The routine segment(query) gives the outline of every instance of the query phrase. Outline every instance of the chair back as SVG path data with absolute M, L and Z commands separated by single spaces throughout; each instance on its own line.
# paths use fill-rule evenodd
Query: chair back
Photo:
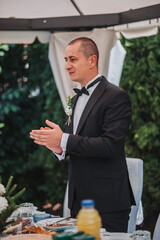
M 160 238 L 160 214 L 159 214 L 155 227 L 153 235 L 153 240 L 159 240 Z
M 136 229 L 137 215 L 139 210 L 140 211 L 142 212 L 141 216 L 143 213 L 141 201 L 143 185 L 143 162 L 141 159 L 135 158 L 126 158 L 129 175 L 129 177 L 135 200 L 136 202 L 136 206 L 132 206 L 131 209 L 130 217 L 128 225 L 128 231 L 129 233 L 133 233 Z M 142 219 L 143 221 L 143 216 Z
M 68 207 L 68 181 L 67 184 L 65 194 L 63 205 L 63 217 L 70 217 L 70 209 Z

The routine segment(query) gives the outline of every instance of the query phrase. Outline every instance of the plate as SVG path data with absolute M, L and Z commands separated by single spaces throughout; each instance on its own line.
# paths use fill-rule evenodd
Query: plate
M 101 234 L 102 238 L 102 239 L 109 240 L 129 240 L 133 239 L 131 238 L 132 234 L 128 233 L 123 233 L 121 232 L 117 233 L 119 232 L 113 233 L 105 232 L 107 233 L 103 233 Z
M 8 227 L 7 229 L 3 231 L 3 234 L 7 234 L 16 230 L 19 231 L 21 229 L 22 225 L 22 223 L 19 223 L 19 224 Z
M 49 219 L 45 219 L 37 222 L 36 224 L 45 228 L 48 230 L 54 230 L 52 231 L 62 230 L 74 228 L 76 227 L 74 221 L 75 223 L 75 219 L 65 220 L 60 222 L 60 223 L 67 224 L 72 224 L 69 226 L 60 226 L 62 227 L 54 226 L 56 227 L 52 226 L 46 226 L 52 224 L 64 218 L 51 218 Z

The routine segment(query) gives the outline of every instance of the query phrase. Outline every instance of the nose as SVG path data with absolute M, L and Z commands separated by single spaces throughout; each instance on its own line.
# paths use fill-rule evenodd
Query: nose
M 70 68 L 72 67 L 70 62 L 68 61 L 66 61 L 66 65 L 65 66 L 66 70 L 72 69 Z

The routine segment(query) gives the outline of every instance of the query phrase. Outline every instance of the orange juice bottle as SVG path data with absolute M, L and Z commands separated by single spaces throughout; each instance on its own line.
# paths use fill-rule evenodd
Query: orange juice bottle
M 96 240 L 100 240 L 100 234 L 101 222 L 101 218 L 98 212 L 94 207 L 94 200 L 84 200 L 82 201 L 81 202 L 81 208 L 77 216 L 77 227 L 78 231 L 82 231 L 86 234 L 90 234 L 94 236 L 95 236 Z

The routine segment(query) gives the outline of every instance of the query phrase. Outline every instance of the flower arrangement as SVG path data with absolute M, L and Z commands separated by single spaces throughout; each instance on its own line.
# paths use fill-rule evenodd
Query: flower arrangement
M 8 218 L 12 215 L 11 214 L 20 206 L 15 203 L 16 199 L 18 198 L 24 193 L 25 189 L 24 187 L 21 191 L 20 191 L 14 195 L 12 195 L 15 190 L 17 186 L 15 183 L 12 187 L 11 185 L 12 185 L 13 176 L 11 176 L 8 181 L 6 187 L 1 183 L 2 181 L 0 176 L 0 234 L 7 228 L 5 227 L 13 222 L 9 221 L 8 222 Z
M 66 124 L 68 124 L 68 127 L 70 125 L 71 121 L 72 110 L 74 105 L 73 105 L 71 101 L 71 97 L 69 96 L 68 95 L 67 102 L 67 106 L 65 110 L 65 112 L 68 116 L 68 118 Z

